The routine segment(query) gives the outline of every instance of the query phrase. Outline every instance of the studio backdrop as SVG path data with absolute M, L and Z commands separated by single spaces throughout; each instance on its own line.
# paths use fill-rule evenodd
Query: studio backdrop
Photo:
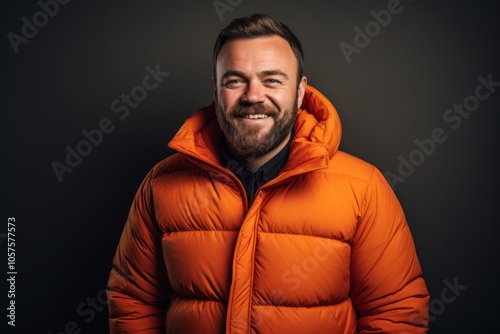
M 341 116 L 343 134 L 340 148 L 377 166 L 393 187 L 405 211 L 430 293 L 430 333 L 493 333 L 497 327 L 499 231 L 498 224 L 498 162 L 500 88 L 499 5 L 496 1 L 406 0 L 346 1 L 272 1 L 256 0 L 134 1 L 22 0 L 2 4 L 3 45 L 1 82 L 3 195 L 0 237 L 4 283 L 1 290 L 3 333 L 105 333 L 109 332 L 105 288 L 111 264 L 133 197 L 142 179 L 154 164 L 173 153 L 166 146 L 187 117 L 213 100 L 212 73 L 212 48 L 218 32 L 234 18 L 257 12 L 267 13 L 290 26 L 303 43 L 307 81 L 330 99 Z

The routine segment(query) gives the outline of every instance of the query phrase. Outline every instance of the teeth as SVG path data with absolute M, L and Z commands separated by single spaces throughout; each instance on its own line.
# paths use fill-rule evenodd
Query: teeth
M 245 118 L 256 119 L 264 118 L 268 117 L 267 115 L 263 114 L 257 114 L 253 115 L 254 114 L 245 116 Z

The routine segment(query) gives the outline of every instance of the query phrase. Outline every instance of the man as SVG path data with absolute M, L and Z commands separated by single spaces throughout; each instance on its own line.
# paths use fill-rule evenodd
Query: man
M 303 72 L 303 57 L 300 43 L 288 27 L 261 13 L 235 20 L 219 34 L 214 50 L 214 103 L 198 111 L 188 119 L 168 145 L 178 152 L 156 165 L 146 177 L 136 195 L 118 247 L 108 285 L 111 333 L 427 333 L 429 298 L 409 228 L 397 199 L 380 172 L 369 164 L 338 150 L 341 134 L 339 117 L 328 99 L 308 84 Z

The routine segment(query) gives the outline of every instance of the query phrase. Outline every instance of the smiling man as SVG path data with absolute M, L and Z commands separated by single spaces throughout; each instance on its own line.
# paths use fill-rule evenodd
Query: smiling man
M 428 294 L 410 231 L 399 202 L 377 168 L 338 149 L 341 136 L 340 120 L 334 107 L 319 91 L 309 85 L 303 71 L 303 55 L 300 42 L 287 26 L 262 13 L 233 20 L 219 35 L 214 46 L 214 103 L 197 111 L 187 120 L 168 145 L 177 153 L 158 163 L 145 178 L 134 200 L 116 252 L 108 285 L 111 333 L 424 333 L 428 330 Z
M 260 38 L 238 39 L 227 42 L 221 50 L 216 63 L 215 89 L 216 97 L 216 112 L 219 123 L 227 141 L 235 154 L 246 160 L 253 171 L 260 167 L 283 148 L 291 135 L 291 131 L 295 123 L 297 112 L 297 105 L 302 102 L 306 86 L 306 77 L 300 75 L 296 59 L 287 41 L 279 36 L 265 36 Z

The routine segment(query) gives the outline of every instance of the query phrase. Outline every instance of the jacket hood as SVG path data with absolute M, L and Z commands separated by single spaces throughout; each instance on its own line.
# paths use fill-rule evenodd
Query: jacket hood
M 296 135 L 293 141 L 306 141 L 312 144 L 320 145 L 327 151 L 328 157 L 332 157 L 339 147 L 342 133 L 341 128 L 341 122 L 338 114 L 335 108 L 329 100 L 325 96 L 312 86 L 307 86 L 302 105 L 298 112 L 298 118 L 295 127 Z
M 335 108 L 328 99 L 315 88 L 308 85 L 300 108 L 295 126 L 295 135 L 291 145 L 290 160 L 284 168 L 284 170 L 294 169 L 313 162 L 327 165 L 329 160 L 335 153 L 339 147 L 341 136 L 341 124 L 339 116 Z M 190 156 L 210 165 L 219 165 L 218 153 L 221 133 L 216 117 L 214 103 L 202 108 L 185 121 L 168 145 L 172 149 Z

